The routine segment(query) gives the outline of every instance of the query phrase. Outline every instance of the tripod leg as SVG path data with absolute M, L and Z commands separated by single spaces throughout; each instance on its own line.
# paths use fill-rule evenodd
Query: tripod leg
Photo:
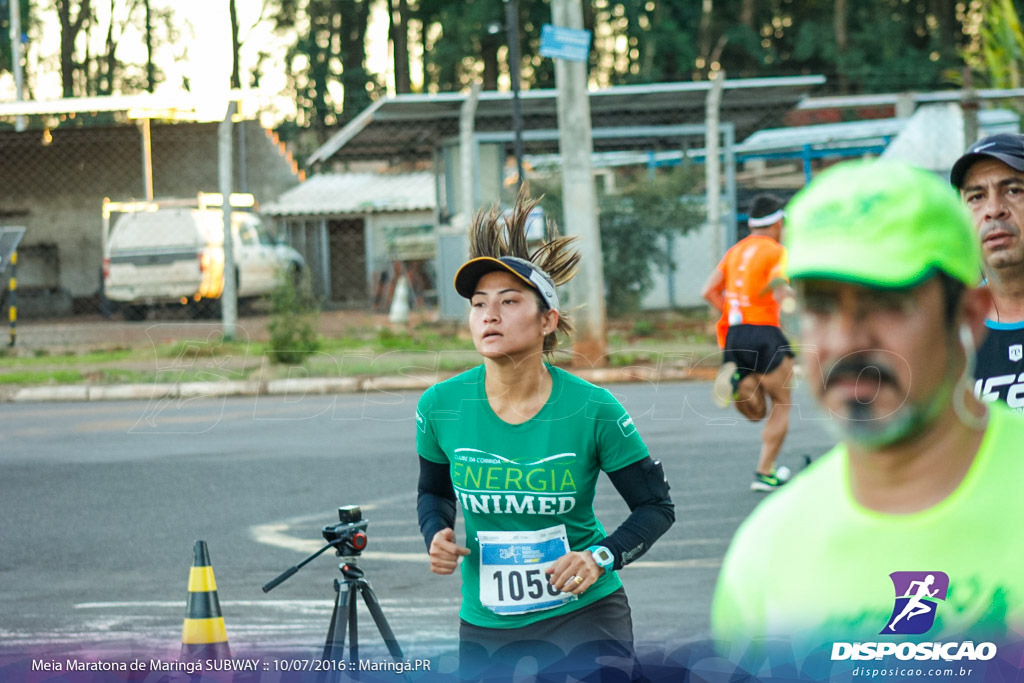
M 344 648 L 348 620 L 351 606 L 356 604 L 352 593 L 355 588 L 351 581 L 345 581 L 343 587 L 341 582 L 335 580 L 334 585 L 337 594 L 322 659 L 333 661 L 345 661 Z
M 358 636 L 357 605 L 356 592 L 361 583 L 361 580 L 353 580 L 349 582 L 348 600 L 350 635 L 350 641 L 349 649 L 351 661 L 358 664 Z
M 364 579 L 358 582 L 359 589 L 380 633 L 384 640 L 390 654 L 396 662 L 404 660 L 404 656 L 394 634 L 387 621 L 377 598 L 371 586 Z

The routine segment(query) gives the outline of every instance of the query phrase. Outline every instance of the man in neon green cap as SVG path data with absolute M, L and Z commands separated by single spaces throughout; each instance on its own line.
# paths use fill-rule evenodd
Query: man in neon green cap
M 799 660 L 821 651 L 817 664 L 850 663 L 855 643 L 975 640 L 1000 644 L 1024 638 L 1024 501 L 1018 492 L 1024 477 L 1024 422 L 1001 404 L 982 404 L 972 393 L 971 365 L 990 304 L 989 292 L 978 287 L 980 255 L 971 222 L 952 188 L 929 172 L 882 160 L 843 163 L 827 171 L 795 197 L 787 210 L 788 274 L 796 288 L 800 307 L 800 332 L 807 385 L 840 436 L 842 442 L 755 510 L 738 531 L 724 561 L 714 598 L 711 627 L 721 652 L 753 674 L 772 650 L 767 642 L 784 643 Z M 903 611 L 915 596 L 914 610 Z

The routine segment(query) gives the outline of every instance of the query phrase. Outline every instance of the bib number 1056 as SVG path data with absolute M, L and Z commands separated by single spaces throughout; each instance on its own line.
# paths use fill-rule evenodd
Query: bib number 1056
M 492 576 L 497 592 L 499 602 L 510 600 L 514 602 L 519 602 L 529 598 L 533 600 L 538 600 L 545 596 L 557 597 L 561 595 L 561 591 L 548 581 L 547 576 L 539 569 L 526 570 L 516 569 L 496 570 Z
M 569 550 L 564 524 L 546 529 L 522 531 L 478 531 L 477 536 L 480 548 L 479 590 L 481 605 L 500 615 L 513 615 L 554 608 L 576 599 L 575 595 L 562 592 L 548 582 L 546 570 Z

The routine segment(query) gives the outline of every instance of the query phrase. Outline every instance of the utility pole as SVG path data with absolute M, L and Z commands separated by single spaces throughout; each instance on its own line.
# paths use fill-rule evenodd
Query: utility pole
M 9 0 L 10 16 L 10 38 L 12 54 L 12 70 L 15 82 L 16 98 L 17 103 L 23 101 L 23 90 L 22 43 L 22 35 L 20 9 L 20 0 Z M 16 132 L 23 132 L 27 126 L 27 118 L 23 115 L 17 115 L 16 120 Z
M 518 0 L 504 0 L 506 12 L 506 37 L 508 52 L 508 60 L 510 81 L 513 100 L 513 114 L 512 118 L 514 134 L 514 149 L 517 171 L 517 194 L 524 181 L 523 156 L 524 152 L 522 133 L 523 128 L 520 95 L 520 70 L 519 21 Z
M 234 189 L 233 175 L 234 159 L 232 140 L 232 132 L 233 118 L 237 109 L 237 102 L 231 99 L 228 103 L 225 118 L 218 126 L 218 174 L 219 188 L 222 199 L 223 230 L 224 283 L 221 295 L 221 308 L 223 332 L 225 340 L 233 340 L 236 334 L 237 318 L 237 286 L 234 263 L 231 196 Z
M 721 170 L 720 147 L 720 108 L 725 76 L 724 71 L 718 70 L 710 73 L 711 85 L 705 104 L 705 149 L 706 153 L 705 162 L 706 195 L 707 211 L 707 223 L 711 231 L 711 243 L 712 247 L 711 262 L 714 266 L 723 255 L 728 245 L 723 245 L 724 240 L 721 219 Z
M 566 234 L 580 236 L 577 244 L 582 256 L 579 273 L 570 285 L 572 305 L 583 305 L 575 313 L 574 366 L 599 367 L 606 364 L 606 325 L 603 266 L 597 202 L 592 169 L 592 154 L 591 119 L 587 86 L 587 62 L 556 58 L 557 109 L 560 146 L 563 168 L 563 219 Z M 583 30 L 582 0 L 552 0 L 552 22 L 555 26 Z

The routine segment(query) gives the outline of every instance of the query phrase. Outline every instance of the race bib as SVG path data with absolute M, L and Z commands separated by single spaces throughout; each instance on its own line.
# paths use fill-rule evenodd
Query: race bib
M 743 316 L 742 311 L 737 308 L 731 307 L 728 314 L 728 322 L 729 326 L 734 326 L 739 325 L 743 323 Z
M 545 570 L 569 550 L 565 525 L 560 525 L 543 530 L 507 532 L 497 531 L 482 531 L 477 534 L 480 550 L 480 598 L 483 605 L 499 615 L 520 614 L 553 608 L 575 600 L 578 596 L 562 592 L 549 582 Z

